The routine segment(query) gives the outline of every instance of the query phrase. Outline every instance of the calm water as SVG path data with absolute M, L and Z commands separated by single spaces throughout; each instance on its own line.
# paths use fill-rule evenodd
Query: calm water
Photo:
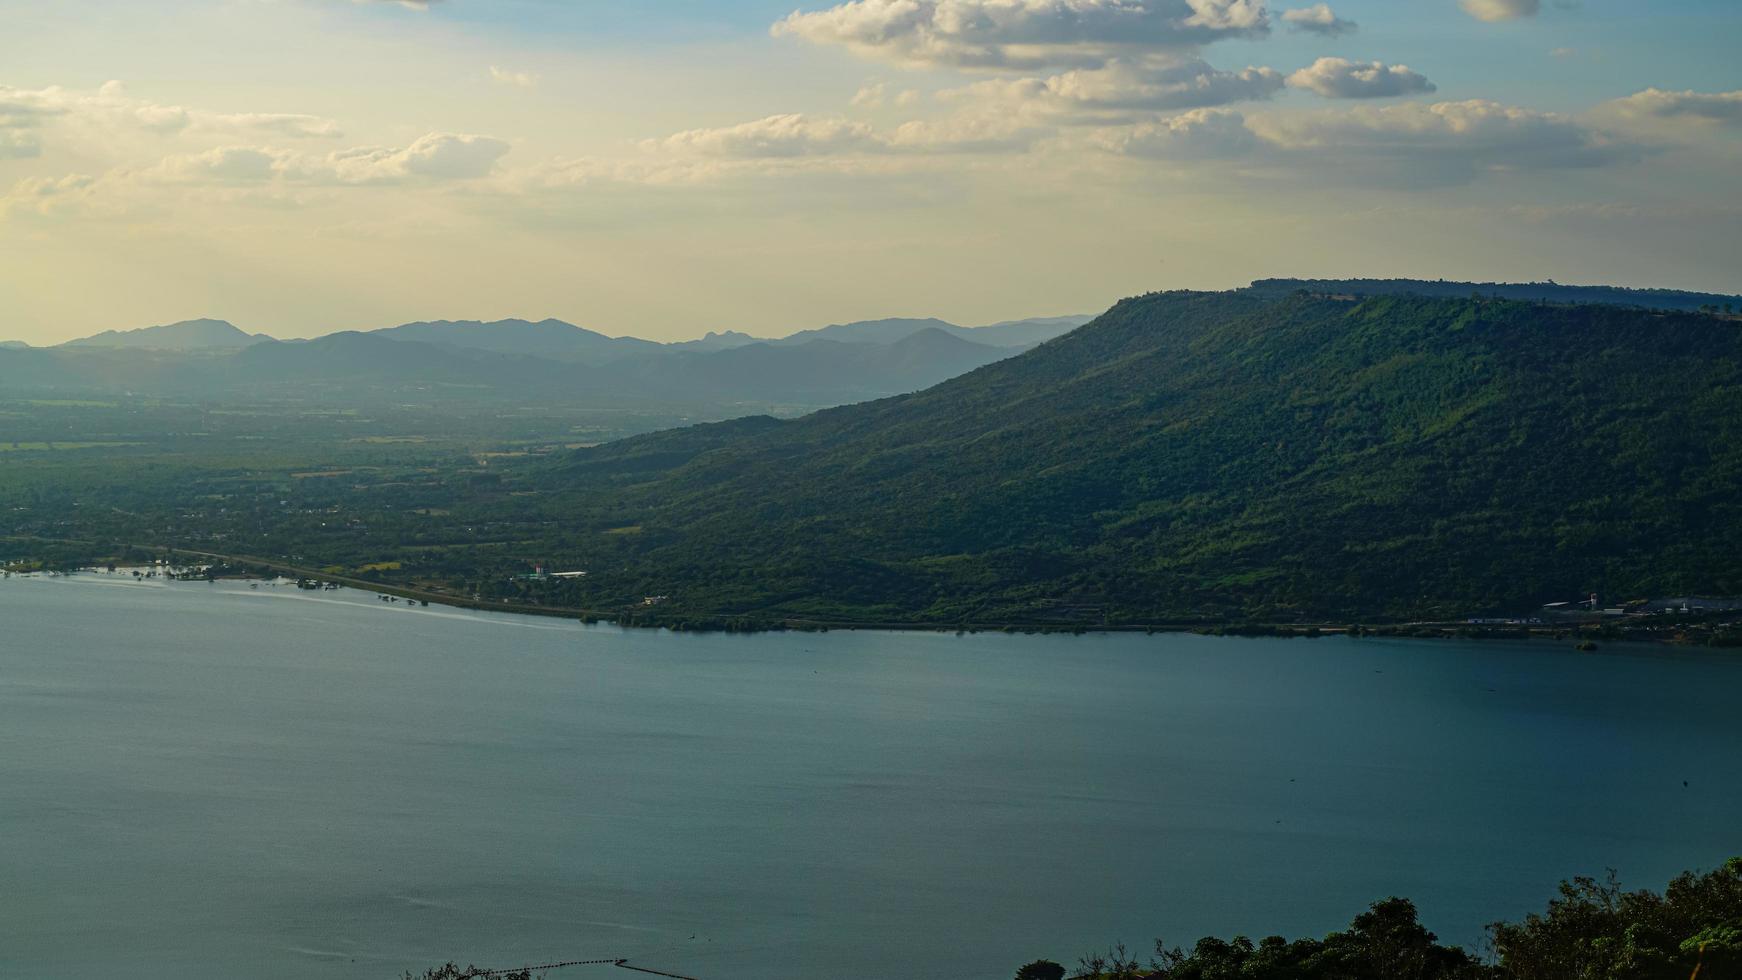
M 207 584 L 141 585 L 90 577 L 0 581 L 0 976 L 37 978 L 388 978 L 449 959 L 497 964 L 618 956 L 711 980 L 783 977 L 1000 978 L 1036 955 L 1070 961 L 1093 945 L 1238 932 L 1323 933 L 1386 894 L 1412 895 L 1443 937 L 1470 941 L 1489 918 L 1540 908 L 1561 876 L 1613 867 L 1641 886 L 1742 853 L 1742 657 L 1637 649 L 1581 654 L 1555 646 L 1331 640 L 903 635 L 680 636 L 382 604 L 372 596 Z

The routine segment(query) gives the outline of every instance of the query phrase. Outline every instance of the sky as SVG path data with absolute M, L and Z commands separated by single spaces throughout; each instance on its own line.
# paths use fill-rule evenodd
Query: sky
M 286 338 L 435 318 L 557 317 L 608 333 L 674 341 L 726 329 L 766 336 L 875 316 L 940 316 L 962 324 L 1104 309 L 1120 297 L 1167 288 L 1224 288 L 1275 275 L 1591 282 L 1742 293 L 1742 2 L 1714 0 L 846 0 L 0 0 L 0 338 L 42 343 L 207 315 Z

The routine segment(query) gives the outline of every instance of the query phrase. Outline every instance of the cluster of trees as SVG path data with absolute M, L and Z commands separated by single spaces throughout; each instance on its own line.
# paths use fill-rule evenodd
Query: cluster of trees
M 1083 957 L 1071 975 L 1089 980 L 1526 980 L 1728 980 L 1742 976 L 1742 857 L 1708 874 L 1685 873 L 1660 893 L 1626 890 L 1613 878 L 1580 877 L 1564 883 L 1545 911 L 1514 923 L 1500 922 L 1489 928 L 1490 955 L 1481 960 L 1456 947 L 1444 945 L 1418 921 L 1415 906 L 1406 899 L 1388 898 L 1355 918 L 1350 928 L 1319 939 L 1201 939 L 1189 952 L 1157 941 L 1152 958 L 1142 963 L 1122 947 Z M 1068 971 L 1057 962 L 1041 960 L 1018 969 L 1016 980 L 1063 980 Z

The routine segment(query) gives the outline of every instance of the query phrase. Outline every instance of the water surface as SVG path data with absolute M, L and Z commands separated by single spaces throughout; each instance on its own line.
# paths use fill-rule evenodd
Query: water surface
M 235 584 L 143 583 L 101 574 L 0 581 L 0 975 L 63 978 L 388 978 L 450 959 L 499 965 L 614 956 L 711 980 L 787 977 L 1000 978 L 1038 955 L 1064 960 L 1119 938 L 1144 949 L 1156 935 L 1187 944 L 1203 933 L 1324 933 L 1386 894 L 1410 895 L 1443 938 L 1471 942 L 1488 920 L 1541 908 L 1560 877 L 1613 867 L 1641 887 L 1742 852 L 1742 657 L 1619 646 L 1584 655 L 1560 645 L 1403 641 L 895 634 L 681 635 L 381 603 L 374 596 Z

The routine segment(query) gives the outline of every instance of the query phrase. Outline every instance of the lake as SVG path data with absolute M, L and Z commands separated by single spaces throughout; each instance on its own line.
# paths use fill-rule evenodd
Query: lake
M 1561 877 L 1613 867 L 1640 888 L 1742 853 L 1742 655 L 1620 646 L 1579 654 L 1569 644 L 1121 635 L 1034 636 L 871 633 L 683 635 L 384 603 L 372 595 L 87 575 L 0 581 L 0 976 L 49 978 L 393 978 L 452 959 L 494 965 L 615 957 L 708 980 L 861 976 L 915 980 L 1002 980 L 1036 956 L 1065 961 L 1119 939 L 1145 951 L 1157 935 L 1187 946 L 1203 933 L 1323 934 L 1387 894 L 1411 896 L 1442 938 L 1470 943 L 1489 919 L 1541 909 Z M 555 971 L 553 978 L 636 975 L 608 969 Z

